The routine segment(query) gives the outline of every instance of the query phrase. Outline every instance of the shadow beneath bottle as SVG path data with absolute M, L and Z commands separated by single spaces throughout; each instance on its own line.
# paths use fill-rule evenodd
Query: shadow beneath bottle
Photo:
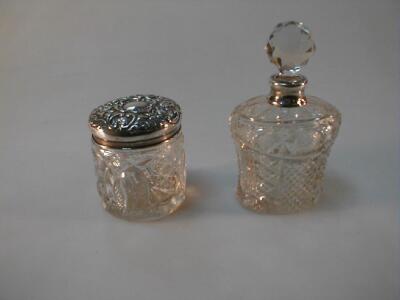
M 188 170 L 187 183 L 187 199 L 176 214 L 178 218 L 205 216 L 209 214 L 251 214 L 252 212 L 245 209 L 240 205 L 236 195 L 237 175 L 238 177 L 236 166 L 230 165 L 225 166 L 217 166 L 205 169 L 192 169 Z M 354 205 L 352 195 L 355 191 L 350 181 L 340 175 L 329 170 L 325 175 L 323 191 L 318 204 L 313 208 L 303 212 L 306 213 L 314 213 L 331 211 L 346 210 Z M 265 216 L 274 216 L 266 214 Z M 302 214 L 300 212 L 294 214 Z
M 320 196 L 320 200 L 314 209 L 316 211 L 325 211 L 346 210 L 354 205 L 354 201 L 351 200 L 355 198 L 354 195 L 355 191 L 355 187 L 350 183 L 352 182 L 341 175 L 328 170 L 325 176 L 322 195 Z

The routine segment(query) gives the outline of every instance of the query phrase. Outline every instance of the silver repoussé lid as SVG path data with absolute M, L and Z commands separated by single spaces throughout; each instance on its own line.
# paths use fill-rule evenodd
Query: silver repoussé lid
M 93 138 L 98 144 L 114 148 L 136 148 L 154 145 L 170 138 L 180 131 L 181 123 L 181 112 L 180 107 L 175 101 L 161 96 L 149 95 L 135 95 L 133 96 L 119 98 L 110 101 L 98 107 L 92 111 L 89 117 L 89 126 L 91 130 Z

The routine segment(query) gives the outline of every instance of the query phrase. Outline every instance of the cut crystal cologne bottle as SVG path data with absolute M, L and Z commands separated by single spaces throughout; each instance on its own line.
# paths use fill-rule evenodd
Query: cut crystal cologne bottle
M 96 173 L 98 177 L 97 188 L 105 209 L 116 216 L 131 220 L 152 220 L 159 219 L 172 213 L 181 205 L 185 198 L 186 172 L 183 144 L 183 136 L 181 132 L 181 111 L 179 105 L 172 100 L 164 97 L 149 95 L 137 95 L 128 97 L 115 99 L 93 110 L 89 118 L 89 124 L 92 134 L 92 151 L 95 159 Z
M 278 67 L 279 73 L 272 75 L 270 81 L 271 85 L 270 94 L 249 99 L 235 108 L 230 118 L 230 125 L 237 152 L 239 168 L 239 178 L 237 192 L 241 204 L 245 207 L 258 212 L 267 213 L 286 213 L 295 212 L 312 206 L 316 203 L 321 192 L 325 166 L 332 145 L 337 135 L 341 121 L 341 116 L 338 110 L 330 104 L 314 96 L 306 96 L 304 92 L 307 82 L 307 78 L 299 73 L 301 67 L 305 65 L 315 51 L 315 45 L 309 30 L 302 23 L 292 21 L 278 24 L 270 36 L 265 49 L 271 62 Z

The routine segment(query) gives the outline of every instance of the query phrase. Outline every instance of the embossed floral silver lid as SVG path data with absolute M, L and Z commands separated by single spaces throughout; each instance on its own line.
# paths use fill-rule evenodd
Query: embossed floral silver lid
M 98 107 L 92 111 L 89 117 L 89 124 L 94 140 L 99 144 L 115 148 L 133 148 L 149 146 L 162 142 L 170 138 L 180 131 L 181 123 L 181 112 L 180 107 L 175 101 L 161 96 L 149 95 L 135 95 L 133 96 L 119 98 L 110 101 Z

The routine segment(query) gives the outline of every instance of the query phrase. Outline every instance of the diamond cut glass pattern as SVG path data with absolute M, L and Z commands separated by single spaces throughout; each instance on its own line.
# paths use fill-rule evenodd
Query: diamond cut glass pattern
M 326 162 L 331 147 L 337 135 L 341 117 L 339 112 L 331 105 L 315 97 L 308 97 L 308 103 L 305 107 L 289 108 L 276 107 L 268 103 L 266 96 L 260 96 L 249 100 L 236 108 L 232 114 L 230 119 L 232 135 L 235 141 L 239 165 L 238 195 L 244 207 L 260 212 L 286 213 L 300 210 L 314 205 L 320 194 Z
M 135 149 L 115 149 L 102 146 L 92 141 L 92 150 L 95 160 L 96 173 L 98 177 L 97 188 L 102 200 L 104 208 L 112 214 L 130 220 L 154 220 L 159 219 L 174 212 L 185 199 L 185 189 L 186 181 L 185 158 L 182 133 L 179 133 L 170 139 L 154 146 Z

